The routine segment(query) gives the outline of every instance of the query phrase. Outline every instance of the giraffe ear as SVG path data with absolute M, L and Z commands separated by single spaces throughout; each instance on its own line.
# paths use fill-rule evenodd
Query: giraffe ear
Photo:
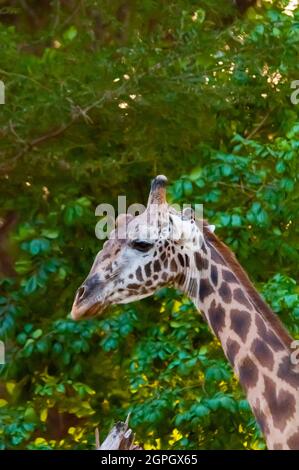
M 215 225 L 209 225 L 208 228 L 213 234 L 215 231 L 215 227 L 216 229 Z
M 179 216 L 173 215 L 170 216 L 171 236 L 175 241 L 182 240 L 187 240 L 190 238 L 192 229 L 190 222 L 189 224 L 189 219 L 185 220 Z

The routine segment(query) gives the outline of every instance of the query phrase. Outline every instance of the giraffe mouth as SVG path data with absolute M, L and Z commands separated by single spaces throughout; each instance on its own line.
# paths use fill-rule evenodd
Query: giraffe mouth
M 81 320 L 89 319 L 98 316 L 103 313 L 107 306 L 108 305 L 101 303 L 103 302 L 96 302 L 86 306 L 78 306 L 75 301 L 72 307 L 71 314 L 72 319 L 76 321 Z

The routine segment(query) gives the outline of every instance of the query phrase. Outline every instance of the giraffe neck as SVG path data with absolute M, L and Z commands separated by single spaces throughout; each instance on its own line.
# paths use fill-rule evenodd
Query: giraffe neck
M 284 329 L 277 318 L 263 301 L 230 251 L 213 234 L 206 232 L 205 240 L 197 252 L 190 253 L 190 265 L 179 279 L 180 288 L 192 299 L 196 306 L 202 313 L 213 331 L 220 341 L 226 356 L 232 365 L 247 396 L 250 406 L 265 437 L 269 449 L 299 449 L 299 366 L 292 365 L 290 345 L 292 340 Z

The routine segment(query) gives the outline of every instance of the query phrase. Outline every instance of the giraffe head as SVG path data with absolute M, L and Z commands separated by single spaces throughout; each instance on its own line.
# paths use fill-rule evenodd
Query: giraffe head
M 146 210 L 141 214 L 135 217 L 123 214 L 118 217 L 115 228 L 96 257 L 89 274 L 77 291 L 72 309 L 72 318 L 76 320 L 98 315 L 107 307 L 112 304 L 127 303 L 147 297 L 163 286 L 170 285 L 182 286 L 186 279 L 185 268 L 191 267 L 190 252 L 200 245 L 201 233 L 196 223 L 191 208 L 181 212 L 176 211 L 167 204 L 165 187 L 167 180 L 165 176 L 160 175 L 153 180 Z

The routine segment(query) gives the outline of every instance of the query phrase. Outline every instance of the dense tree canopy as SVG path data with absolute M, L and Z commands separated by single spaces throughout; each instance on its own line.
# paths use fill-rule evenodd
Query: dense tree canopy
M 86 275 L 101 244 L 94 235 L 96 206 L 102 202 L 117 204 L 117 195 L 127 194 L 128 204 L 146 201 L 150 179 L 161 172 L 170 179 L 169 198 L 172 202 L 204 203 L 204 216 L 216 225 L 217 234 L 232 248 L 269 304 L 295 337 L 299 338 L 298 239 L 299 190 L 298 167 L 299 104 L 291 101 L 291 83 L 299 78 L 299 9 L 287 1 L 267 1 L 241 12 L 231 0 L 58 1 L 34 1 L 0 2 L 0 78 L 5 84 L 6 103 L 0 106 L 0 173 L 1 221 L 0 338 L 6 346 L 6 364 L 0 368 L 0 448 L 48 449 L 93 448 L 95 427 L 99 426 L 103 437 L 113 422 L 132 412 L 131 425 L 145 448 L 212 449 L 261 449 L 265 445 L 245 398 L 219 344 L 203 322 L 191 302 L 172 289 L 163 289 L 152 299 L 111 309 L 104 318 L 75 323 L 68 317 L 76 288 Z

